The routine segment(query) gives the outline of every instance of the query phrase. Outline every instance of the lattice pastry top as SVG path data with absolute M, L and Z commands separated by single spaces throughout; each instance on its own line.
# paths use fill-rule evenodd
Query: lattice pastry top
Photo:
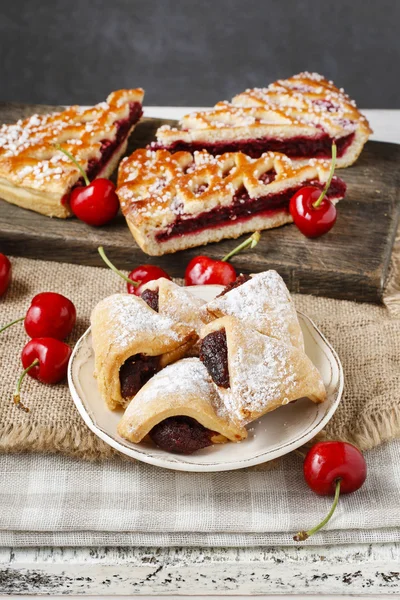
M 296 186 L 302 182 L 316 180 L 323 183 L 328 179 L 330 162 L 312 159 L 305 165 L 299 166 L 283 154 L 270 152 L 263 154 L 259 159 L 254 159 L 240 152 L 223 154 L 215 157 L 203 151 L 193 153 L 181 152 L 171 154 L 166 150 L 139 149 L 121 161 L 118 176 L 118 185 L 117 192 L 123 213 L 127 218 L 132 217 L 137 225 L 147 222 L 156 227 L 164 227 L 181 215 L 192 215 L 231 204 L 234 197 L 245 189 L 251 199 L 280 192 Z
M 231 102 L 218 102 L 213 109 L 194 112 L 183 117 L 178 128 L 163 126 L 157 131 L 157 142 L 163 145 L 168 145 L 178 140 L 189 142 L 203 140 L 206 134 L 208 141 L 219 141 L 227 138 L 231 139 L 258 138 L 266 134 L 265 126 L 268 126 L 268 135 L 275 133 L 279 139 L 301 135 L 310 135 L 317 128 L 326 132 L 333 137 L 338 138 L 360 129 L 367 135 L 371 132 L 368 122 L 345 92 L 317 73 L 303 72 L 285 80 L 279 80 L 264 88 L 248 89 L 233 98 Z
M 102 159 L 100 149 L 103 142 L 116 139 L 119 122 L 129 117 L 131 103 L 141 103 L 144 93 L 142 89 L 136 89 L 115 91 L 110 94 L 106 101 L 89 108 L 73 106 L 64 111 L 43 115 L 35 115 L 14 124 L 6 124 L 0 127 L 0 178 L 4 178 L 16 185 L 59 194 L 76 183 L 80 177 L 79 171 L 66 156 L 55 148 L 56 143 L 60 144 L 73 155 L 86 171 L 90 161 Z

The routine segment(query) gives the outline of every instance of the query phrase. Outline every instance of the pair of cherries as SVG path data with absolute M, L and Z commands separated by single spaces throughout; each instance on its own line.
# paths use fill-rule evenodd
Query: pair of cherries
M 43 292 L 34 297 L 25 316 L 15 320 L 0 329 L 0 333 L 17 322 L 24 321 L 25 331 L 31 339 L 24 347 L 21 354 L 21 359 L 24 370 L 18 379 L 13 402 L 28 413 L 28 409 L 20 402 L 20 390 L 23 379 L 27 374 L 43 383 L 54 384 L 65 378 L 69 359 L 71 354 L 71 347 L 63 341 L 71 332 L 76 322 L 76 310 L 74 304 L 67 298 L 60 294 L 52 292 Z
M 260 232 L 255 233 L 220 260 L 215 260 L 205 256 L 198 256 L 193 258 L 188 264 L 185 271 L 185 283 L 187 286 L 217 284 L 225 286 L 235 281 L 237 277 L 237 273 L 234 267 L 227 261 L 233 256 L 247 247 L 253 248 L 257 244 L 260 238 Z M 114 265 L 108 258 L 105 253 L 103 248 L 99 247 L 98 251 L 103 260 L 111 270 L 117 274 L 127 282 L 127 289 L 128 293 L 141 296 L 144 284 L 150 281 L 162 278 L 171 279 L 169 275 L 161 268 L 153 265 L 142 265 L 132 270 L 127 277 L 118 269 Z

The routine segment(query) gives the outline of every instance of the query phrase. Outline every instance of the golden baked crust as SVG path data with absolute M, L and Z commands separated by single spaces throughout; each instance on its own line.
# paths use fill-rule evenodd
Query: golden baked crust
M 166 150 L 139 149 L 121 161 L 118 174 L 118 185 L 117 192 L 123 214 L 136 241 L 143 251 L 151 255 L 159 255 L 230 237 L 236 237 L 255 229 L 263 229 L 289 222 L 291 219 L 284 207 L 273 214 L 266 212 L 241 219 L 236 223 L 234 219 L 217 227 L 212 227 L 160 240 L 159 233 L 167 232 L 177 220 L 183 221 L 215 209 L 229 207 L 240 192 L 244 190 L 252 200 L 270 195 L 279 194 L 291 189 L 296 189 L 305 183 L 315 181 L 324 184 L 328 178 L 331 162 L 312 159 L 303 165 L 292 162 L 285 154 L 268 152 L 256 160 L 240 152 L 228 153 L 215 157 L 203 150 L 192 155 L 188 152 L 179 152 L 172 154 Z
M 285 80 L 279 80 L 264 88 L 248 89 L 234 97 L 231 102 L 218 102 L 213 109 L 194 112 L 183 117 L 178 128 L 167 126 L 160 127 L 157 132 L 157 144 L 168 148 L 177 142 L 192 143 L 211 143 L 254 140 L 265 138 L 284 140 L 297 137 L 313 138 L 325 132 L 332 138 L 337 140 L 354 132 L 354 138 L 344 154 L 336 160 L 338 168 L 348 166 L 356 160 L 372 131 L 368 122 L 345 92 L 317 73 L 303 72 Z
M 315 403 L 323 402 L 326 398 L 326 391 L 319 372 L 304 352 L 275 338 L 264 335 L 231 316 L 226 316 L 209 323 L 201 332 L 202 339 L 210 333 L 224 329 L 226 333 L 230 387 L 226 389 L 219 387 L 219 393 L 225 405 L 233 417 L 246 424 L 279 407 L 302 397 L 307 397 Z
M 107 405 L 112 410 L 120 406 L 125 406 L 130 401 L 122 397 L 119 375 L 120 368 L 129 357 L 138 354 L 143 354 L 149 356 L 160 356 L 160 366 L 162 367 L 181 358 L 198 339 L 197 334 L 188 326 L 175 322 L 168 317 L 160 315 L 154 311 L 141 299 L 133 295 L 125 294 L 114 294 L 98 303 L 94 309 L 91 316 L 92 343 L 95 355 L 95 374 L 100 392 Z
M 139 89 L 113 91 L 106 101 L 89 108 L 73 106 L 61 112 L 44 115 L 35 115 L 14 124 L 0 126 L 0 196 L 4 200 L 49 216 L 64 218 L 72 214 L 65 197 L 81 177 L 79 170 L 65 155 L 53 146 L 57 143 L 73 154 L 83 169 L 87 170 L 90 161 L 101 159 L 101 143 L 105 141 L 115 141 L 117 134 L 118 121 L 129 118 L 130 103 L 142 103 L 144 91 Z M 109 177 L 126 148 L 129 135 L 134 128 L 134 124 L 123 140 L 117 147 L 111 159 L 105 165 L 96 177 Z
M 159 314 L 167 316 L 177 322 L 181 323 L 190 327 L 199 334 L 202 327 L 214 318 L 210 314 L 200 309 L 205 305 L 205 301 L 193 295 L 188 289 L 173 282 L 165 278 L 159 278 L 159 279 L 151 281 L 143 285 L 141 289 L 146 290 L 158 291 L 158 300 Z
M 273 337 L 304 351 L 304 339 L 298 319 L 296 310 L 286 285 L 281 276 L 274 269 L 253 275 L 250 279 L 239 286 L 216 298 L 203 307 L 202 312 L 207 313 L 214 318 L 220 318 L 224 316 L 231 316 L 235 317 L 247 325 L 263 334 Z
M 171 365 L 155 375 L 138 393 L 127 408 L 118 426 L 118 433 L 124 438 L 134 443 L 139 443 L 151 430 L 157 424 L 170 417 L 177 416 L 185 416 L 193 418 L 205 427 L 220 434 L 231 441 L 237 442 L 247 437 L 247 430 L 241 425 L 234 423 L 227 412 L 205 367 L 197 358 L 187 358 Z

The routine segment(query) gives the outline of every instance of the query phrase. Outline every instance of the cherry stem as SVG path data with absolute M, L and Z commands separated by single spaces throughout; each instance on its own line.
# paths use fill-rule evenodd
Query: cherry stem
M 83 168 L 76 159 L 70 152 L 63 148 L 62 148 L 60 144 L 55 144 L 56 149 L 60 151 L 66 155 L 74 164 L 77 167 L 81 174 L 85 182 L 86 186 L 90 186 L 90 181 L 84 169 Z
M 7 324 L 0 329 L 0 333 L 1 333 L 13 325 L 24 320 L 25 318 L 26 317 L 21 317 Z
M 235 255 L 248 247 L 253 248 L 257 245 L 261 237 L 260 231 L 256 231 L 247 239 L 221 259 L 224 262 L 228 261 L 231 257 Z
M 318 208 L 326 195 L 328 191 L 334 174 L 336 163 L 337 150 L 335 142 L 333 142 L 332 145 L 332 158 L 330 171 L 329 176 L 324 188 L 316 202 L 313 203 L 313 208 Z
M 140 283 L 133 280 L 132 280 L 125 275 L 113 265 L 106 255 L 103 247 L 101 245 L 99 248 L 98 246 L 98 251 L 101 257 L 106 264 L 112 271 L 118 275 L 127 282 L 131 284 L 136 287 L 137 287 L 141 284 Z
M 336 484 L 334 500 L 331 509 L 327 515 L 318 525 L 311 529 L 307 531 L 301 531 L 296 534 L 293 539 L 298 542 L 307 540 L 311 536 L 325 526 L 329 521 L 333 515 L 337 506 L 340 494 L 341 483 L 341 479 L 337 479 Z
M 26 412 L 29 412 L 29 408 L 28 408 L 21 403 L 20 396 L 20 390 L 22 382 L 28 372 L 33 368 L 38 365 L 39 365 L 39 359 L 36 358 L 21 374 L 17 382 L 17 383 L 13 397 L 14 403 L 16 405 L 21 409 Z

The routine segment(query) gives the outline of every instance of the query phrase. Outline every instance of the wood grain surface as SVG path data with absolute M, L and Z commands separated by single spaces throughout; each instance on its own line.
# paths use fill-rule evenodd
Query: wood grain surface
M 238 271 L 253 272 L 274 268 L 284 277 L 291 291 L 359 301 L 380 302 L 387 277 L 391 253 L 399 219 L 400 195 L 400 145 L 369 141 L 356 165 L 338 172 L 348 185 L 346 199 L 338 204 L 338 221 L 331 232 L 316 240 L 306 239 L 293 224 L 263 232 L 261 241 L 255 249 L 238 255 L 232 261 Z M 182 276 L 187 263 L 194 255 L 205 254 L 219 259 L 239 242 L 229 240 L 161 257 L 149 257 L 138 248 L 121 215 L 111 224 L 101 228 L 92 228 L 74 218 L 66 220 L 54 219 L 0 201 L 0 251 L 12 255 L 20 255 L 33 258 L 102 266 L 96 247 L 103 244 L 114 263 L 121 268 L 130 269 L 142 263 L 158 264 L 174 276 Z M 143 119 L 132 135 L 128 152 L 153 140 L 156 129 L 162 124 L 174 122 L 157 119 Z M 45 112 L 54 107 L 32 105 L 0 104 L 0 122 L 11 122 L 35 112 Z

